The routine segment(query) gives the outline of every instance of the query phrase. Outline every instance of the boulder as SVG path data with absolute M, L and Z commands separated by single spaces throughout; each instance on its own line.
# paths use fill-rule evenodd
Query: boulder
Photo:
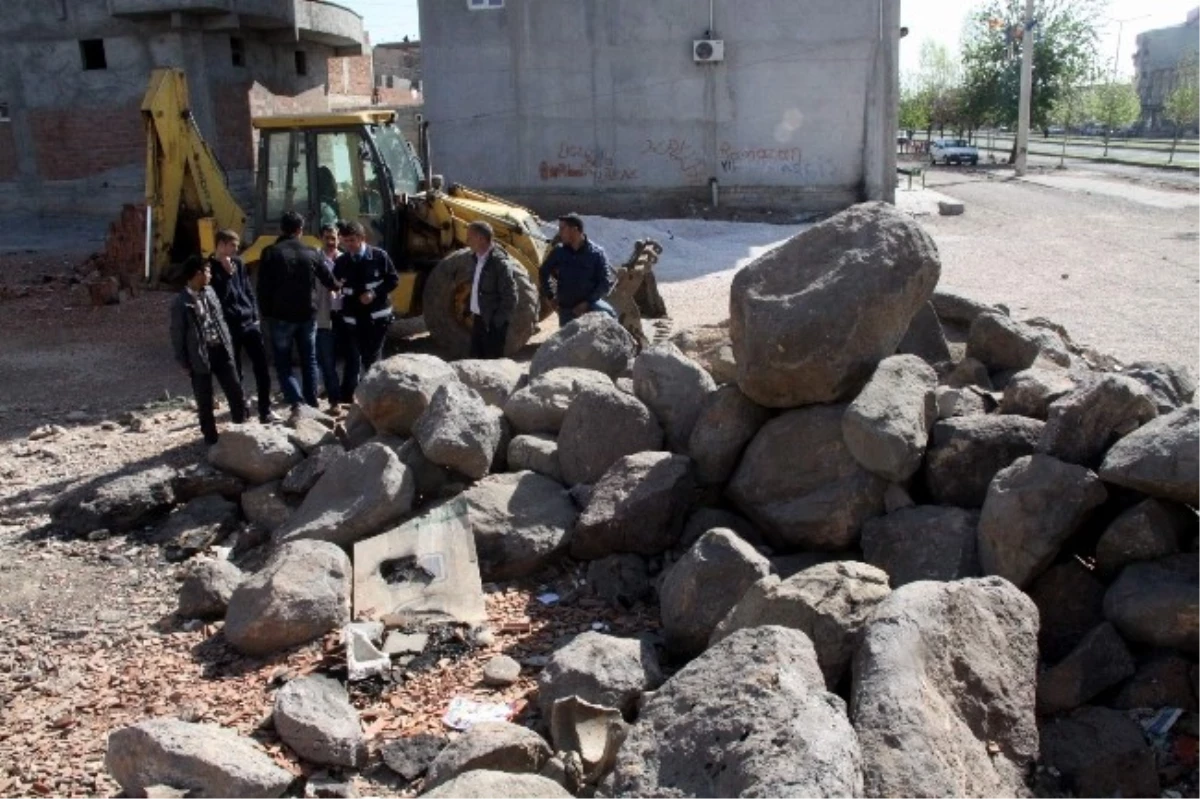
M 737 367 L 734 359 L 729 320 L 717 324 L 700 325 L 682 330 L 673 335 L 670 340 L 685 356 L 700 364 L 712 377 L 719 386 L 734 383 L 737 379 Z
M 1070 364 L 1070 356 L 1061 339 L 1052 331 L 1020 323 L 999 312 L 980 313 L 971 324 L 965 356 L 981 361 L 992 372 L 1027 369 L 1041 356 L 1064 367 Z
M 857 205 L 805 231 L 754 260 L 735 275 L 730 292 L 731 336 L 741 390 L 752 400 L 767 407 L 789 408 L 807 404 L 835 402 L 851 397 L 863 385 L 879 361 L 894 353 L 915 315 L 929 301 L 941 271 L 936 246 L 917 222 L 888 204 L 874 202 Z
M 476 769 L 461 774 L 420 795 L 432 799 L 492 799 L 496 797 L 521 797 L 525 799 L 572 799 L 572 794 L 557 781 L 535 774 L 517 774 L 485 769 Z
M 1196 398 L 1197 386 L 1196 377 L 1188 367 L 1157 362 L 1143 362 L 1132 363 L 1124 370 L 1123 374 L 1141 382 L 1151 390 L 1159 414 L 1169 413 L 1192 402 Z
M 1112 624 L 1104 622 L 1086 634 L 1077 647 L 1061 661 L 1046 670 L 1039 676 L 1037 696 L 1038 713 L 1046 715 L 1065 712 L 1084 704 L 1102 692 L 1133 675 L 1136 670 L 1135 662 L 1120 635 Z
M 1150 389 L 1131 378 L 1115 375 L 1106 375 L 1098 380 L 1066 395 L 1050 404 L 1038 449 L 1065 461 L 1094 468 L 1100 465 L 1105 451 L 1119 439 L 1156 417 L 1157 411 Z
M 840 698 L 827 691 L 811 642 L 799 631 L 773 626 L 740 630 L 688 664 L 645 701 L 637 721 L 617 756 L 615 769 L 600 786 L 604 796 L 861 796 L 863 782 L 859 747 Z
M 446 746 L 429 766 L 425 789 L 434 788 L 468 771 L 483 770 L 537 774 L 553 754 L 547 742 L 530 729 L 508 722 L 482 722 L 474 725 L 463 735 Z
M 435 356 L 423 354 L 403 354 L 390 357 L 376 363 L 359 383 L 355 393 L 355 401 L 377 432 L 405 436 L 409 436 L 416 421 L 423 414 L 437 389 L 444 384 L 459 382 L 453 367 Z
M 485 403 L 476 391 L 458 382 L 450 382 L 442 385 L 435 391 L 426 409 L 413 425 L 413 433 L 426 457 L 433 463 L 448 468 L 473 480 L 478 480 L 487 474 L 500 446 L 502 436 L 501 415 Z
M 716 390 L 716 385 L 711 376 L 697 363 L 684 356 L 673 344 L 666 342 L 645 350 L 634 359 L 633 376 L 635 394 L 655 415 L 665 432 L 666 442 L 671 451 L 686 454 L 691 435 L 709 394 Z
M 711 646 L 741 629 L 770 625 L 775 625 L 800 630 L 811 640 L 828 689 L 835 691 L 849 666 L 861 634 L 876 607 L 890 592 L 887 574 L 872 566 L 852 560 L 815 565 L 781 581 L 773 575 L 762 578 L 749 589 L 717 626 L 710 639 Z
M 1153 708 L 1174 707 L 1194 710 L 1197 705 L 1197 699 L 1190 673 L 1191 665 L 1187 660 L 1177 655 L 1165 653 L 1156 653 L 1140 664 L 1133 677 L 1124 684 L 1108 705 L 1119 710 L 1128 710 L 1138 708 Z
M 1027 591 L 1039 610 L 1039 645 L 1042 657 L 1047 663 L 1055 663 L 1066 657 L 1079 643 L 1087 633 L 1104 621 L 1103 606 L 1105 587 L 1092 571 L 1073 558 L 1053 566 L 1033 581 Z
M 854 458 L 868 471 L 894 482 L 906 481 L 921 465 L 931 429 L 937 417 L 935 398 L 937 376 L 932 367 L 914 355 L 895 355 L 882 361 L 858 396 L 848 405 L 842 419 L 842 432 L 846 447 Z
M 890 483 L 884 494 L 885 513 L 890 514 L 903 509 L 914 507 L 916 504 L 910 493 L 905 487 L 898 483 Z
M 662 429 L 648 408 L 636 398 L 622 392 L 614 386 L 607 387 L 585 386 L 579 391 L 564 418 L 558 439 L 560 464 L 565 482 L 569 485 L 595 483 L 616 462 L 624 456 L 646 451 L 658 450 L 663 442 Z
M 344 451 L 340 445 L 327 445 L 318 447 L 310 453 L 306 459 L 292 468 L 283 479 L 280 487 L 284 493 L 296 495 L 304 495 L 312 488 L 334 460 Z
M 559 462 L 557 440 L 552 436 L 541 434 L 521 434 L 513 437 L 509 443 L 507 456 L 508 468 L 512 471 L 533 471 L 555 481 L 562 482 L 561 466 Z
M 947 372 L 942 377 L 942 384 L 952 388 L 963 388 L 972 387 L 987 391 L 992 391 L 994 387 L 987 368 L 984 364 L 974 358 L 964 357 Z M 943 370 L 946 365 L 942 364 Z
M 616 553 L 658 554 L 671 548 L 679 539 L 685 515 L 690 503 L 693 484 L 691 462 L 687 457 L 663 452 L 642 452 L 620 458 L 608 469 L 594 486 L 585 510 L 579 517 L 570 541 L 570 550 L 573 557 L 582 560 L 592 560 Z
M 627 717 L 632 715 L 638 700 L 645 692 L 655 690 L 662 683 L 662 676 L 654 649 L 647 641 L 635 638 L 626 638 L 585 631 L 554 651 L 538 677 L 538 700 L 543 718 L 549 719 L 555 702 L 570 696 L 576 696 L 589 703 L 618 709 Z
M 338 457 L 326 470 L 285 525 L 277 530 L 275 537 L 282 542 L 308 539 L 333 542 L 343 547 L 391 527 L 412 509 L 415 493 L 413 476 L 391 449 L 379 443 L 368 443 Z
M 531 379 L 529 384 L 513 393 L 503 407 L 505 416 L 518 433 L 545 433 L 557 435 L 571 403 L 585 386 L 603 388 L 613 387 L 613 380 L 605 374 L 591 369 L 573 368 L 560 368 Z
M 974 387 L 954 388 L 947 386 L 939 386 L 935 391 L 935 403 L 937 407 L 938 419 L 947 419 L 957 417 L 983 414 L 987 412 L 985 403 L 979 392 Z
M 1068 715 L 1049 720 L 1041 729 L 1042 762 L 1060 773 L 1066 788 L 1076 796 L 1110 796 L 1149 797 L 1161 795 L 1154 752 L 1147 744 L 1139 725 L 1120 712 L 1101 707 L 1083 707 Z
M 749 588 L 757 581 L 773 572 L 772 563 L 731 531 L 719 529 L 708 532 L 665 574 L 660 591 L 661 621 L 668 648 L 679 657 L 692 657 L 704 651 L 714 630 Z
M 896 589 L 875 608 L 854 658 L 850 714 L 862 748 L 865 796 L 1027 796 L 1024 778 L 1038 754 L 1035 700 L 1037 653 L 1037 614 L 1033 603 L 1011 584 L 997 577 L 946 582 L 916 582 Z
M 163 547 L 165 558 L 169 561 L 181 561 L 203 551 L 224 537 L 237 526 L 239 517 L 237 505 L 217 495 L 209 495 L 192 500 L 182 507 L 175 510 L 163 525 L 151 536 L 150 541 Z
M 181 584 L 176 614 L 183 619 L 210 619 L 223 617 L 233 593 L 245 576 L 237 566 L 226 560 L 205 558 L 193 560 L 188 566 Z
M 455 361 L 450 364 L 460 381 L 468 387 L 476 391 L 487 404 L 502 409 L 509 398 L 518 388 L 525 379 L 525 367 L 508 357 L 499 359 L 467 359 Z
M 1184 503 L 1195 507 L 1200 504 L 1200 410 L 1194 405 L 1187 406 L 1151 421 L 1122 439 L 1107 452 L 1099 472 L 1105 482 L 1141 491 L 1152 496 Z
M 99 529 L 106 529 L 113 533 L 123 533 L 149 525 L 166 516 L 175 500 L 173 485 L 176 473 L 168 466 L 157 466 L 113 478 L 99 483 L 92 482 L 80 489 L 64 493 L 51 503 L 50 515 L 54 523 L 65 528 L 74 535 L 81 536 Z
M 145 721 L 113 731 L 108 737 L 105 766 L 127 796 L 145 796 L 148 788 L 159 785 L 167 785 L 196 797 L 280 797 L 294 780 L 291 773 L 281 768 L 251 740 L 232 730 L 209 724 L 195 724 L 173 719 L 160 718 Z
M 584 580 L 590 593 L 616 609 L 627 609 L 640 602 L 649 601 L 653 594 L 648 567 L 645 558 L 641 555 L 625 553 L 612 555 L 589 562 Z
M 980 314 L 999 312 L 995 306 L 976 301 L 957 290 L 942 285 L 935 290 L 930 300 L 941 321 L 969 327 Z
M 759 547 L 763 545 L 763 534 L 748 520 L 734 512 L 710 507 L 702 507 L 695 510 L 688 518 L 679 542 L 679 548 L 687 550 L 705 533 L 712 529 L 723 528 L 731 530 L 752 546 Z
M 324 541 L 296 541 L 279 547 L 264 568 L 243 580 L 230 599 L 225 621 L 224 634 L 229 643 L 245 655 L 266 656 L 315 639 L 349 621 L 352 572 L 350 560 L 338 546 Z
M 229 425 L 222 433 L 217 443 L 208 449 L 208 460 L 214 466 L 256 485 L 283 478 L 289 470 L 303 459 L 304 455 L 290 440 L 287 428 L 256 424 Z
M 520 680 L 521 663 L 506 655 L 499 655 L 492 658 L 484 665 L 483 674 L 483 683 L 490 687 L 507 687 L 516 683 Z
M 1096 544 L 1095 560 L 1097 571 L 1104 575 L 1114 576 L 1125 566 L 1133 562 L 1158 559 L 1179 552 L 1183 543 L 1195 535 L 1197 526 L 1197 513 L 1183 506 L 1154 499 L 1147 499 L 1122 513 L 1105 530 Z
M 892 588 L 923 580 L 949 581 L 979 576 L 980 570 L 977 548 L 978 513 L 960 508 L 936 506 L 912 506 L 868 521 L 863 525 L 861 544 L 864 560 L 887 573 Z
M 217 469 L 206 461 L 201 461 L 184 467 L 172 475 L 171 484 L 175 502 L 185 503 L 198 497 L 215 494 L 236 502 L 246 487 L 245 481 L 238 477 Z
M 1152 561 L 1137 562 L 1126 567 L 1104 596 L 1104 614 L 1127 640 L 1152 646 L 1173 648 L 1195 654 L 1200 633 L 1200 577 L 1196 553 L 1184 553 Z
M 1000 408 L 1001 413 L 1019 415 L 1042 420 L 1046 420 L 1050 404 L 1075 390 L 1076 383 L 1065 370 L 1049 365 L 1032 367 L 1019 371 L 1011 377 L 1005 386 Z
M 914 355 L 930 365 L 951 360 L 951 353 L 942 326 L 932 302 L 927 302 L 915 315 L 897 348 L 896 353 Z
M 405 780 L 411 782 L 425 773 L 432 762 L 448 742 L 440 736 L 428 734 L 417 734 L 385 740 L 380 747 L 380 754 L 386 766 Z
M 352 450 L 372 439 L 378 435 L 374 426 L 358 404 L 351 404 L 345 418 L 335 429 L 335 433 L 345 449 Z
M 749 445 L 726 490 L 741 510 L 762 529 L 768 543 L 777 550 L 841 550 L 855 544 L 863 521 L 882 513 L 887 481 L 867 471 L 854 458 L 842 439 L 841 420 L 846 406 L 811 406 L 787 412 L 767 422 Z
M 272 533 L 287 524 L 296 508 L 288 502 L 287 496 L 283 493 L 281 481 L 271 481 L 243 492 L 240 502 L 242 511 L 248 522 Z
M 317 420 L 309 418 L 294 418 L 287 421 L 287 434 L 289 439 L 306 457 L 318 448 L 337 444 L 338 440 L 332 428 L 326 426 Z
M 329 678 L 318 676 L 309 676 L 292 680 L 277 692 L 274 703 L 272 717 L 274 728 L 282 741 L 304 760 L 319 765 L 359 768 L 365 765 L 368 753 L 358 714 L 341 684 Z
M 996 474 L 1020 458 L 1034 453 L 1043 427 L 1043 422 L 1018 416 L 968 416 L 939 421 L 934 427 L 933 436 L 926 455 L 926 486 L 935 503 L 976 509 L 983 505 L 990 485 Z
M 442 497 L 448 492 L 455 493 L 451 487 L 462 480 L 450 470 L 433 463 L 425 455 L 416 439 L 401 439 L 391 436 L 380 436 L 374 440 L 390 447 L 396 454 L 400 462 L 408 468 L 413 477 L 416 494 L 422 498 Z
M 726 385 L 708 394 L 691 433 L 686 450 L 696 464 L 697 481 L 702 485 L 723 485 L 731 477 L 746 447 L 770 417 L 770 411 L 750 401 L 736 386 Z
M 587 313 L 558 330 L 539 346 L 530 364 L 530 380 L 558 368 L 571 367 L 597 370 L 614 379 L 625 370 L 629 361 L 637 352 L 636 342 L 617 320 L 604 313 Z
M 489 476 L 465 491 L 460 497 L 467 503 L 482 578 L 487 582 L 524 578 L 535 574 L 564 548 L 567 536 L 579 514 L 567 491 L 560 483 L 532 472 L 525 472 Z
M 1020 458 L 997 474 L 990 487 L 981 514 L 978 527 L 979 561 L 984 574 L 1003 576 L 1022 589 L 1048 567 L 1066 541 L 1080 526 L 1092 510 L 1104 503 L 1108 492 L 1093 472 L 1081 466 L 1065 463 L 1049 456 L 1039 454 Z

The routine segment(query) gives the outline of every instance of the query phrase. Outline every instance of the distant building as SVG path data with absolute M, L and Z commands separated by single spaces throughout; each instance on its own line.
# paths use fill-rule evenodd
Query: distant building
M 406 41 L 377 44 L 373 49 L 372 56 L 375 78 L 375 86 L 381 103 L 385 105 L 401 105 L 419 102 L 421 97 L 421 42 Z
M 1135 83 L 1141 104 L 1143 128 L 1148 131 L 1160 131 L 1171 127 L 1162 117 L 1164 104 L 1178 83 L 1178 68 L 1181 61 L 1188 57 L 1195 59 L 1200 55 L 1200 7 L 1189 12 L 1185 22 L 1179 25 L 1147 31 L 1137 35 L 1137 49 L 1133 57 L 1135 68 Z

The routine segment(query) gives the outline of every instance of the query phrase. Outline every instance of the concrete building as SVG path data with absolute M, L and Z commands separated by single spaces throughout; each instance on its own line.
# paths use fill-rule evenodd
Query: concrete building
M 374 46 L 372 55 L 375 78 L 375 85 L 382 105 L 402 105 L 420 102 L 421 80 L 422 74 L 420 42 L 404 41 L 385 43 Z
M 1143 32 L 1136 37 L 1136 51 L 1133 57 L 1135 69 L 1135 83 L 1141 104 L 1143 130 L 1147 132 L 1170 132 L 1171 125 L 1162 116 L 1164 104 L 1178 83 L 1179 67 L 1182 61 L 1192 58 L 1193 70 L 1200 53 L 1200 7 L 1192 10 L 1182 24 Z
M 201 131 L 215 148 L 241 201 L 250 210 L 255 153 L 250 124 L 251 115 L 311 111 L 369 103 L 373 81 L 370 56 L 364 58 L 364 28 L 359 15 L 325 0 L 6 0 L 0 25 L 0 153 L 0 210 L 113 216 L 124 202 L 140 202 L 144 194 L 145 135 L 139 108 L 153 67 L 180 67 L 187 72 L 194 116 Z
M 431 121 L 434 170 L 453 180 L 520 200 L 545 213 L 572 207 L 591 212 L 670 211 L 710 202 L 715 188 L 721 206 L 830 211 L 863 199 L 894 199 L 900 0 L 419 0 L 426 117 Z

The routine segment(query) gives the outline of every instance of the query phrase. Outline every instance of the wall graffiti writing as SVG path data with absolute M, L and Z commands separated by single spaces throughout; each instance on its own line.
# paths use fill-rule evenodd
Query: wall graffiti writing
M 641 152 L 642 155 L 665 159 L 678 169 L 683 176 L 690 180 L 699 180 L 704 178 L 707 172 L 705 159 L 700 151 L 686 139 L 678 138 L 666 138 L 662 139 L 646 139 Z
M 612 155 L 600 148 L 592 148 L 561 141 L 559 147 L 553 158 L 541 162 L 539 166 L 539 176 L 542 181 L 589 178 L 598 183 L 628 182 L 638 179 L 638 170 L 618 167 Z
M 735 173 L 740 171 L 755 172 L 776 172 L 784 174 L 796 174 L 801 172 L 801 149 L 797 147 L 780 148 L 776 147 L 742 147 L 724 140 L 718 148 L 718 158 L 722 172 Z

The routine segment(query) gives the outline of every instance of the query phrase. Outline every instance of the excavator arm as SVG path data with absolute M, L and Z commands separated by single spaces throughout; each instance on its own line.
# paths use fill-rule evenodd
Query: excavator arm
M 146 252 L 146 278 L 152 285 L 160 282 L 169 266 L 179 236 L 195 237 L 196 249 L 210 253 L 214 246 L 214 233 L 220 229 L 229 228 L 243 234 L 247 216 L 231 193 L 217 157 L 201 134 L 191 112 L 186 77 L 181 69 L 161 68 L 153 71 L 142 106 L 147 145 L 146 168 L 147 243 Z

